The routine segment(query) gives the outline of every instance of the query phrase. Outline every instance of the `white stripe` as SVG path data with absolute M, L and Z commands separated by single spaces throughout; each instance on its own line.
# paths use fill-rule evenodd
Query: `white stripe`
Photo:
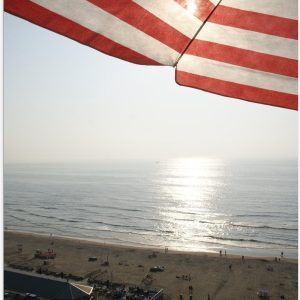
M 190 55 L 184 55 L 177 66 L 178 70 L 217 79 L 255 87 L 270 90 L 292 94 L 297 94 L 297 79 L 285 76 L 259 71 L 233 65 Z
M 196 39 L 213 42 L 226 45 L 259 52 L 293 59 L 297 59 L 298 53 L 298 44 L 297 40 L 289 39 L 246 30 L 207 22 L 206 24 L 196 37 Z
M 179 53 L 162 43 L 125 22 L 124 22 L 87 1 L 81 0 L 31 0 L 34 2 L 46 8 L 51 11 L 63 16 L 85 27 L 110 39 L 141 54 L 158 62 L 164 65 L 173 65 L 178 57 Z
M 298 5 L 297 0 L 253 0 L 249 1 L 241 0 L 222 0 L 221 5 L 227 6 L 247 11 L 257 12 L 260 13 L 297 20 L 298 16 Z
M 133 0 L 133 1 L 159 18 L 188 37 L 192 38 L 197 30 L 202 25 L 202 21 L 197 18 L 190 13 L 185 9 L 183 8 L 173 0 Z

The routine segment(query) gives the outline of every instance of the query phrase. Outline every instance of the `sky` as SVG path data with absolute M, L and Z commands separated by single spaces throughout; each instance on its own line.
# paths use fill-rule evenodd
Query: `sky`
M 175 83 L 175 73 L 173 68 L 135 65 L 103 54 L 95 50 L 18 18 L 4 13 L 4 163 L 90 161 L 129 159 L 155 160 L 185 157 L 205 157 L 225 159 L 297 159 L 298 129 L 297 112 L 289 110 L 228 98 L 198 90 L 180 86 Z

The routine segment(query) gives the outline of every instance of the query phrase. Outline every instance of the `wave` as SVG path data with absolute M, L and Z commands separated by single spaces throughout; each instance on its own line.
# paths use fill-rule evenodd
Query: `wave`
M 10 217 L 22 222 L 22 228 L 23 226 L 27 226 L 29 225 L 24 225 L 24 223 L 23 222 L 31 224 L 34 226 L 43 226 L 51 228 L 51 227 L 45 225 L 50 225 L 52 224 L 42 222 L 44 223 L 35 222 L 30 219 L 31 220 L 27 219 L 18 217 L 14 215 L 8 215 L 8 217 Z
M 199 221 L 199 223 L 217 225 L 221 225 L 237 227 L 249 228 L 264 229 L 279 230 L 294 231 L 298 231 L 298 228 L 279 227 L 273 226 L 263 225 L 259 225 L 241 224 L 229 222 L 220 223 L 216 222 L 204 221 Z
M 99 206 L 99 208 L 104 209 L 102 208 L 107 209 L 117 210 L 124 211 L 139 212 L 144 212 L 144 210 L 138 209 L 123 208 L 119 207 L 109 206 Z
M 147 216 L 143 217 L 138 216 L 134 216 L 134 219 L 146 220 L 149 221 L 162 222 L 162 219 L 150 217 Z M 169 221 L 163 220 L 163 223 L 172 223 Z M 128 217 L 128 219 L 132 219 L 132 217 Z
M 27 222 L 29 221 L 23 218 L 18 217 L 13 215 L 8 215 L 8 217 L 11 217 L 19 221 L 23 222 Z M 30 221 L 29 223 L 31 223 Z
M 178 213 L 184 215 L 189 215 L 196 216 L 200 214 L 201 213 L 194 212 L 182 211 L 175 209 L 171 210 L 173 209 L 169 209 L 168 207 L 165 209 L 164 210 L 165 212 L 170 213 Z
M 272 214 L 261 214 L 257 213 L 255 214 L 238 214 L 233 216 L 236 217 L 264 217 L 269 218 L 267 217 L 274 218 L 282 218 L 279 216 L 275 216 Z
M 173 220 L 178 221 L 185 221 L 194 222 L 194 220 L 192 219 L 176 218 Z
M 281 219 L 283 214 L 286 215 L 294 215 L 294 214 L 286 212 L 272 212 L 272 214 L 266 213 L 258 214 L 260 213 L 250 214 L 238 214 L 233 216 L 236 217 L 242 217 L 240 218 L 247 217 L 253 217 L 258 218 L 256 217 L 272 218 Z M 277 214 L 279 215 L 274 215 Z
M 59 208 L 53 207 L 43 207 L 43 206 L 40 208 L 47 210 L 56 210 Z
M 139 227 L 134 225 L 114 224 L 100 221 L 97 221 L 92 223 L 98 224 L 102 224 L 106 226 L 120 228 L 122 228 L 127 229 L 125 228 L 133 229 L 137 231 L 147 232 L 151 232 L 157 234 L 158 232 L 163 233 L 172 234 L 175 232 L 171 230 L 166 230 L 160 229 L 156 230 L 152 229 Z M 131 232 L 127 231 L 129 232 L 127 233 L 133 233 Z
M 130 235 L 136 235 L 145 237 L 145 236 L 149 235 L 156 236 L 158 235 L 155 231 L 151 230 L 147 230 L 132 228 L 125 228 L 122 231 L 120 227 L 115 228 L 109 227 L 111 228 L 94 228 L 78 226 L 74 226 L 70 229 L 77 229 L 81 230 L 80 233 L 80 235 L 84 234 L 84 231 L 92 232 L 96 232 L 98 233 L 103 232 L 107 232 L 111 234 L 122 234 L 127 236 Z M 101 240 L 103 236 L 101 236 L 97 235 L 98 240 L 100 238 Z M 78 231 L 73 231 L 76 232 L 78 235 Z M 149 234 L 145 233 L 148 232 L 149 232 Z
M 29 222 L 33 224 L 46 224 L 46 223 L 42 221 L 42 219 L 54 220 L 61 221 L 59 222 L 64 222 L 66 224 L 70 223 L 74 224 L 77 223 L 82 223 L 82 222 L 90 224 L 101 224 L 105 226 L 116 228 L 133 229 L 137 231 L 154 232 L 156 233 L 157 231 L 139 226 L 133 225 L 117 224 L 109 222 L 88 220 L 88 218 L 77 217 L 72 219 L 70 219 L 54 216 L 47 215 L 36 213 L 31 212 L 27 215 L 36 217 L 41 218 L 41 220 L 35 222 L 29 221 L 28 219 L 24 218 L 19 218 L 19 220 L 25 222 Z M 163 230 L 159 230 L 159 232 L 172 233 L 173 233 L 173 231 Z M 138 219 L 149 220 L 147 217 L 144 218 L 140 217 Z M 18 219 L 18 217 L 16 217 L 12 215 L 15 219 Z M 80 225 L 76 228 L 81 229 Z M 155 220 L 159 221 L 159 219 L 152 219 Z M 127 220 L 131 218 L 126 218 Z M 116 216 L 112 216 L 112 218 L 114 217 Z M 51 223 L 48 225 L 52 225 Z
M 265 225 L 247 225 L 243 224 L 229 223 L 229 225 L 239 227 L 253 228 L 264 229 L 270 229 L 281 230 L 294 231 L 298 231 L 298 229 L 296 228 L 280 227 L 271 226 Z
M 238 238 L 222 237 L 209 235 L 207 236 L 203 236 L 205 237 L 218 240 L 228 241 L 245 242 L 257 243 L 262 244 L 266 244 L 275 245 L 284 246 L 295 247 L 295 245 L 283 243 L 271 242 L 258 240 L 256 239 L 248 239 Z
M 53 224 L 45 223 L 37 223 L 33 222 L 30 220 L 17 217 L 13 215 L 8 215 L 8 217 L 11 217 L 22 222 L 21 228 L 25 227 L 32 228 L 34 233 L 37 229 L 46 229 L 44 228 L 55 230 L 53 231 L 58 231 L 63 233 L 65 230 L 65 228 L 61 229 L 58 228 L 53 226 L 48 226 Z M 5 222 L 5 226 L 6 226 L 10 228 L 20 228 L 18 225 L 12 224 Z M 42 230 L 37 230 L 40 232 L 45 232 Z M 32 224 L 30 225 L 26 224 L 27 223 Z M 24 223 L 25 221 L 25 224 Z
M 175 232 L 171 230 L 159 230 L 159 232 L 166 233 L 170 233 L 171 234 Z
M 114 227 L 129 228 L 135 228 L 133 229 L 137 228 L 136 226 L 132 225 L 116 224 L 108 223 L 100 221 L 96 221 L 94 222 L 90 222 L 93 224 L 102 224 L 108 226 Z
M 10 209 L 14 212 L 23 212 L 27 213 L 27 211 L 23 209 L 17 208 L 15 209 Z
M 64 222 L 73 223 L 77 223 L 81 221 L 78 220 L 68 219 L 52 216 L 48 216 L 35 213 L 29 213 L 29 215 L 33 216 L 40 217 L 48 219 L 53 219 Z

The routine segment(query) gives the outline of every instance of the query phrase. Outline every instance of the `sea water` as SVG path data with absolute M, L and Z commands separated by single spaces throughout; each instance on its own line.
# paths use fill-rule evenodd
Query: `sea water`
M 197 251 L 218 252 L 222 250 L 228 253 L 252 256 L 279 256 L 282 250 L 287 257 L 297 257 L 298 229 L 297 161 L 232 161 L 198 158 L 196 159 L 177 159 L 162 161 L 117 161 L 78 163 L 16 164 L 4 164 L 4 226 L 9 230 L 14 230 L 73 237 L 113 244 L 157 248 L 184 251 Z

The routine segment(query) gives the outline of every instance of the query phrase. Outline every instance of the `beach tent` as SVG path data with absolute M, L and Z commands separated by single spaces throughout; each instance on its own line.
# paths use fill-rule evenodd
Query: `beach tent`
M 175 77 L 178 84 L 230 97 L 297 110 L 297 40 L 298 36 L 297 7 L 297 0 L 187 0 L 50 0 L 4 0 L 5 11 L 60 34 L 112 56 L 138 64 L 171 66 L 175 68 Z
M 89 286 L 68 282 L 65 280 L 47 277 L 43 275 L 39 275 L 22 271 L 16 270 L 10 270 L 6 269 L 8 270 L 4 270 L 4 289 L 10 291 L 17 292 L 23 294 L 29 293 L 37 296 L 41 298 L 55 300 L 86 300 L 90 299 L 93 288 Z

